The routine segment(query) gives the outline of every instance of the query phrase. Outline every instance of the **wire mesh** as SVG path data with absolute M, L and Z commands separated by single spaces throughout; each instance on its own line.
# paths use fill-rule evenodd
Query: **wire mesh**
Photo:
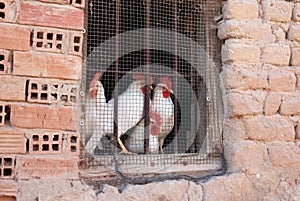
M 99 159 L 90 161 L 88 165 L 112 166 L 116 163 L 116 159 L 122 158 L 122 165 L 144 165 L 149 166 L 175 164 L 209 164 L 218 162 L 217 158 L 221 155 L 221 130 L 220 125 L 221 106 L 218 81 L 218 74 L 220 67 L 220 44 L 216 36 L 215 19 L 220 13 L 220 4 L 217 0 L 213 1 L 203 0 L 194 1 L 140 0 L 123 1 L 119 0 L 89 0 L 87 13 L 86 68 L 83 74 L 82 90 L 87 92 L 83 99 L 81 129 L 83 146 L 82 153 L 82 160 L 91 155 Z

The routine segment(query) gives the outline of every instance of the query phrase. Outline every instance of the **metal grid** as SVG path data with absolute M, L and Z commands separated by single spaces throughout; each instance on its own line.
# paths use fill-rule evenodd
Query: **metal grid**
M 216 35 L 215 20 L 220 13 L 220 4 L 217 0 L 213 1 L 200 0 L 196 1 L 138 0 L 125 1 L 97 0 L 89 0 L 87 18 L 86 68 L 83 74 L 82 90 L 83 100 L 81 125 L 82 131 L 82 161 L 91 155 L 100 160 L 89 160 L 87 165 L 114 166 L 117 160 L 122 159 L 122 165 L 147 166 L 177 164 L 211 164 L 219 162 L 221 154 L 221 103 L 219 91 L 218 76 L 220 61 L 220 45 Z M 136 91 L 130 91 L 132 83 L 141 82 L 141 76 L 143 81 Z M 131 154 L 120 154 L 122 143 Z

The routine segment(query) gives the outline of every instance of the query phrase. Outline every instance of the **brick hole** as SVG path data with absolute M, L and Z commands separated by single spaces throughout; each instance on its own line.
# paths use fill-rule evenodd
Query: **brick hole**
M 31 151 L 39 151 L 39 145 L 38 144 L 34 144 L 33 146 L 33 150 Z
M 3 113 L 4 111 L 4 106 L 2 105 L 0 105 L 0 113 Z
M 48 40 L 52 40 L 53 38 L 53 33 L 47 33 L 47 38 Z
M 41 87 L 43 91 L 47 91 L 48 87 L 48 85 L 46 84 L 42 84 Z
M 62 48 L 62 44 L 57 44 L 56 47 L 57 49 L 61 50 Z
M 0 3 L 0 9 L 4 9 L 5 7 L 5 3 L 1 2 Z
M 59 135 L 54 135 L 53 137 L 53 141 L 59 141 Z
M 3 166 L 12 166 L 13 165 L 12 161 L 12 158 L 4 158 L 3 161 Z
M 76 89 L 75 87 L 71 89 L 71 93 L 77 93 L 77 87 Z
M 76 96 L 71 96 L 70 99 L 71 102 L 76 103 Z
M 4 55 L 0 55 L 0 61 L 4 61 L 5 57 Z
M 38 93 L 31 93 L 31 99 L 38 99 Z
M 0 168 L 0 178 L 2 175 L 2 170 Z
M 51 95 L 56 101 L 57 99 L 57 94 L 55 93 L 51 93 Z
M 76 143 L 77 141 L 77 137 L 76 136 L 72 136 L 70 140 L 71 140 L 71 143 Z
M 80 0 L 75 0 L 76 5 L 77 4 L 81 4 L 83 2 Z
M 67 95 L 63 95 L 62 94 L 61 99 L 63 102 L 67 102 L 68 100 L 68 96 Z
M 77 147 L 75 146 L 71 146 L 70 149 L 71 152 L 77 152 Z
M 47 43 L 46 48 L 52 48 L 53 46 L 53 44 L 51 43 Z
M 0 168 L 2 165 L 2 158 L 0 158 Z M 1 171 L 0 170 L 0 172 L 1 172 Z
M 37 135 L 33 135 L 32 138 L 33 141 L 39 141 L 39 136 Z
M 52 144 L 52 150 L 55 151 L 59 151 L 59 145 L 57 144 Z
M 58 41 L 62 41 L 63 37 L 63 35 L 61 34 L 57 34 L 56 37 L 57 42 Z
M 41 100 L 47 100 L 48 96 L 48 94 L 46 93 L 41 93 Z
M 80 51 L 80 47 L 78 46 L 74 46 L 74 50 L 75 52 L 79 52 Z
M 58 89 L 58 85 L 54 85 L 52 86 L 56 89 Z
M 0 116 L 0 125 L 4 125 L 4 120 L 3 116 Z
M 44 33 L 42 32 L 37 32 L 37 38 L 39 39 L 43 39 L 43 37 Z
M 38 47 L 42 47 L 43 46 L 43 42 L 37 42 L 36 46 Z
M 42 151 L 49 151 L 49 145 L 47 144 L 43 144 L 42 147 Z
M 49 141 L 49 136 L 47 135 L 43 135 L 43 141 Z
M 5 110 L 4 108 L 6 114 L 4 120 L 5 118 L 5 123 L 8 124 L 10 124 L 11 110 L 10 106 L 5 106 Z
M 4 64 L 0 64 L 0 71 L 4 71 L 5 67 L 4 69 Z
M 80 37 L 76 36 L 74 38 L 74 43 L 80 43 Z
M 38 87 L 37 83 L 32 83 L 31 86 L 32 91 L 33 90 L 37 90 L 38 88 Z
M 5 18 L 5 13 L 4 12 L 0 12 L 0 18 Z
M 29 150 L 29 139 L 26 139 L 26 151 L 28 154 Z
M 4 168 L 3 172 L 3 176 L 12 176 L 12 169 L 10 168 Z

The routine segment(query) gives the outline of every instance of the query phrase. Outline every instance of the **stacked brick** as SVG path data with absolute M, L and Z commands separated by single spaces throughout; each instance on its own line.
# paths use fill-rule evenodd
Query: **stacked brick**
M 246 174 L 248 178 L 252 178 L 253 186 L 266 186 L 254 193 L 261 197 L 252 198 L 240 197 L 236 199 L 262 199 L 268 195 L 275 197 L 275 187 L 266 187 L 270 184 L 281 185 L 275 179 L 287 171 L 290 173 L 285 175 L 285 180 L 296 179 L 288 184 L 290 189 L 294 188 L 299 180 L 300 154 L 299 139 L 300 115 L 300 50 L 300 1 L 290 1 L 276 0 L 264 1 L 250 0 L 246 1 L 236 0 L 228 0 L 225 4 L 223 10 L 223 21 L 219 24 L 218 37 L 224 41 L 222 48 L 222 61 L 221 84 L 225 111 L 225 120 L 223 133 L 225 154 L 230 172 L 238 172 Z M 265 179 L 259 180 L 262 175 Z
M 84 10 L 85 0 L 42 0 L 38 1 L 0 0 L 0 125 L 0 199 L 8 197 L 16 197 L 18 181 L 33 178 L 62 177 L 69 179 L 77 178 L 77 158 L 79 154 L 79 145 L 80 139 L 77 129 L 79 114 L 78 100 L 82 63 L 82 53 Z

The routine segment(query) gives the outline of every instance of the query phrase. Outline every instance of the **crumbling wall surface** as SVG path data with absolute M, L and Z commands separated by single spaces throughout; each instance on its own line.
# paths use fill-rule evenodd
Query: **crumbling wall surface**
M 220 75 L 222 94 L 224 106 L 223 135 L 224 155 L 228 165 L 226 175 L 213 177 L 206 181 L 173 180 L 161 182 L 155 182 L 142 185 L 127 185 L 120 189 L 106 184 L 99 188 L 88 186 L 78 178 L 79 135 L 77 126 L 78 108 L 78 95 L 82 69 L 82 35 L 85 0 L 40 0 L 32 1 L 10 0 L 0 0 L 0 158 L 0 200 L 20 200 L 61 201 L 76 200 L 80 201 L 113 200 L 120 201 L 147 200 L 206 200 L 227 200 L 300 201 L 300 1 L 266 0 L 229 0 L 223 3 L 223 18 L 218 27 L 218 37 L 225 42 L 222 47 L 222 71 Z

